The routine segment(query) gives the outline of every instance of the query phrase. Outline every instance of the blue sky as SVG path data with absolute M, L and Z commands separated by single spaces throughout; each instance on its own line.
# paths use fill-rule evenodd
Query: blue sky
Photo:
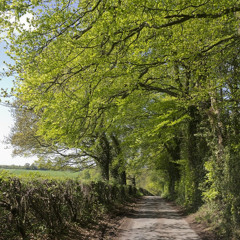
M 38 158 L 36 158 L 12 157 L 12 148 L 3 143 L 5 137 L 9 135 L 11 127 L 14 123 L 13 119 L 11 115 L 10 108 L 0 104 L 0 165 L 13 165 L 11 164 L 19 165 L 23 165 L 26 163 L 31 163 L 35 160 Z M 4 66 L 4 61 L 9 62 L 10 60 L 6 54 L 5 53 L 4 44 L 0 42 L 0 71 L 1 73 Z M 13 77 L 8 78 L 4 76 L 0 82 L 0 89 L 2 88 L 6 89 L 6 88 L 10 89 L 13 85 L 12 83 Z M 1 100 L 4 101 L 4 99 Z

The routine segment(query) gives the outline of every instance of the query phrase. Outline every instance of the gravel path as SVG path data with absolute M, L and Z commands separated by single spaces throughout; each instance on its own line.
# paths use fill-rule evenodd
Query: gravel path
M 127 217 L 123 222 L 120 227 L 120 232 L 118 240 L 200 240 L 201 238 L 193 231 L 185 220 L 177 213 L 175 209 L 165 202 L 162 198 L 154 196 L 149 196 L 143 198 L 139 204 L 137 210 Z

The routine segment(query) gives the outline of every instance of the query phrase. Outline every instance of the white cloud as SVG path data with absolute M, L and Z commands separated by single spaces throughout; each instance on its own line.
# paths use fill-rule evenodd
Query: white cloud
M 10 133 L 10 129 L 13 124 L 13 119 L 9 110 L 9 109 L 0 104 L 0 151 L 1 155 L 0 160 L 0 165 L 9 165 L 13 164 L 18 165 L 23 165 L 28 162 L 29 163 L 33 163 L 36 158 L 32 158 L 16 157 L 12 157 L 12 150 L 13 150 L 10 146 L 8 149 L 6 144 L 4 144 L 5 137 L 7 137 Z M 29 22 L 33 19 L 33 15 L 31 13 L 27 13 L 21 17 L 18 21 L 20 21 L 18 23 L 22 24 L 23 29 L 31 31 L 34 27 L 31 27 Z M 0 42 L 0 72 L 2 72 L 4 67 L 6 69 L 7 67 L 3 65 L 2 61 L 5 60 L 8 62 L 12 62 L 11 61 L 4 52 L 4 44 Z M 12 87 L 12 83 L 11 78 L 4 77 L 0 82 L 0 88 L 10 88 Z M 9 13 L 5 13 L 4 16 L 0 13 L 0 18 L 3 17 L 12 24 L 16 22 L 17 20 L 13 15 Z M 6 37 L 6 33 L 0 33 L 0 38 L 2 38 Z M 19 34 L 16 30 L 14 34 Z
M 27 30 L 31 30 L 29 31 L 33 30 L 33 27 L 31 26 L 30 25 L 31 20 L 33 19 L 33 15 L 31 13 L 27 13 L 20 18 L 20 23 L 24 25 L 24 29 Z
M 33 28 L 30 24 L 30 23 L 33 18 L 33 14 L 31 13 L 27 13 L 23 15 L 23 17 L 22 15 L 18 21 L 15 16 L 10 17 L 12 16 L 10 15 L 9 14 L 10 19 L 8 20 L 12 23 L 18 22 L 19 23 L 22 25 L 23 25 L 23 29 L 26 30 L 30 31 L 34 29 Z
M 12 149 L 6 149 L 6 147 L 4 145 L 0 144 L 0 153 L 1 151 L 0 165 L 25 165 L 26 163 L 30 163 L 30 164 L 37 160 L 37 158 L 31 158 L 17 157 L 19 156 L 13 157 L 12 154 Z
M 11 164 L 19 165 L 23 165 L 26 163 L 33 163 L 37 158 L 32 157 L 28 158 L 21 157 L 19 156 L 13 157 L 12 154 L 13 149 L 9 146 L 4 143 L 5 138 L 10 134 L 10 129 L 13 124 L 13 119 L 10 112 L 8 108 L 1 105 L 0 106 L 0 151 L 1 155 L 0 160 L 0 165 L 13 165 Z
M 31 31 L 35 29 L 31 24 L 30 24 L 34 17 L 32 13 L 27 13 L 22 16 L 18 19 L 13 15 L 14 14 L 10 12 L 6 12 L 8 13 L 0 14 L 0 18 L 2 18 L 6 20 L 7 21 L 12 24 L 17 23 L 21 25 L 24 30 Z M 2 32 L 1 34 L 0 32 L 0 38 L 5 38 L 7 36 L 6 33 Z M 16 30 L 13 32 L 17 35 L 19 35 L 19 32 Z

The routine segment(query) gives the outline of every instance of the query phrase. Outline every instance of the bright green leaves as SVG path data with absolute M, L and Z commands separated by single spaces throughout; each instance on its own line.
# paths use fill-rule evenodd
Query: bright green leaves
M 225 29 L 227 25 L 231 35 L 234 26 L 233 21 L 222 17 L 211 17 L 216 14 L 214 5 L 200 1 L 178 1 L 174 3 L 168 0 L 163 3 L 152 1 L 143 2 L 142 1 L 80 1 L 76 9 L 76 2 L 58 1 L 46 4 L 36 1 L 30 2 L 34 5 L 40 4 L 40 12 L 36 11 L 36 17 L 33 23 L 35 29 L 30 32 L 22 31 L 15 41 L 11 51 L 17 60 L 17 67 L 20 77 L 24 80 L 19 89 L 15 89 L 29 106 L 34 106 L 36 112 L 43 114 L 43 119 L 51 118 L 50 112 L 54 112 L 53 119 L 46 124 L 42 123 L 43 133 L 54 131 L 55 127 L 51 128 L 52 123 L 60 129 L 60 125 L 81 125 L 81 121 L 70 120 L 70 116 L 75 111 L 79 118 L 90 118 L 94 116 L 97 120 L 103 111 L 117 105 L 118 111 L 124 113 L 122 106 L 126 107 L 125 98 L 140 88 L 141 91 L 155 91 L 177 97 L 198 97 L 199 89 L 204 89 L 207 81 L 203 79 L 204 69 L 198 59 L 202 55 L 211 56 L 213 50 L 217 47 L 221 47 L 227 38 Z M 168 125 L 174 125 L 184 120 L 183 115 L 174 121 L 170 118 L 176 113 L 168 110 L 164 119 L 157 119 L 158 124 L 152 129 L 156 132 Z M 68 104 L 70 113 L 62 119 L 61 108 L 68 110 Z M 219 6 L 219 15 L 225 11 Z M 187 73 L 193 79 L 186 79 Z M 166 97 L 160 94 L 160 99 Z M 226 8 L 232 7 L 227 3 Z
M 208 65 L 203 68 L 198 56 L 205 55 L 211 58 L 212 51 L 227 39 L 224 28 L 228 25 L 230 35 L 234 26 L 228 23 L 228 19 L 221 17 L 212 18 L 216 11 L 208 3 L 197 1 L 188 2 L 182 1 L 161 3 L 154 1 L 148 1 L 144 3 L 137 1 L 105 1 L 80 1 L 76 10 L 74 2 L 56 1 L 53 5 L 41 3 L 40 13 L 34 21 L 35 29 L 31 32 L 22 32 L 17 38 L 16 45 L 12 47 L 12 51 L 16 56 L 20 77 L 24 80 L 16 90 L 17 93 L 29 107 L 34 107 L 37 114 L 41 114 L 42 118 L 39 124 L 39 134 L 50 139 L 62 139 L 63 143 L 69 136 L 69 142 L 77 143 L 80 132 L 91 132 L 102 120 L 103 111 L 108 119 L 106 125 L 113 121 L 122 124 L 131 124 L 132 119 L 143 116 L 144 121 L 139 121 L 139 126 L 150 124 L 152 129 L 147 131 L 149 136 L 154 136 L 166 128 L 172 129 L 185 121 L 187 116 L 177 104 L 169 105 L 177 99 L 167 100 L 166 95 L 183 98 L 181 103 L 185 104 L 185 98 L 198 103 L 206 93 L 199 95 L 208 82 L 203 76 Z M 31 3 L 36 6 L 37 1 Z
M 122 1 L 114 0 L 105 1 L 95 0 L 86 0 L 82 1 L 54 1 L 50 3 L 31 1 L 31 7 L 34 17 L 30 22 L 34 29 L 28 31 L 19 26 L 19 34 L 14 34 L 14 27 L 10 32 L 11 37 L 10 53 L 16 61 L 15 69 L 19 77 L 15 90 L 16 96 L 39 117 L 37 124 L 37 134 L 45 140 L 72 148 L 88 149 L 92 153 L 101 152 L 104 159 L 103 142 L 100 136 L 116 136 L 120 139 L 122 151 L 112 163 L 114 167 L 124 159 L 121 169 L 127 166 L 131 169 L 148 165 L 165 171 L 166 181 L 178 184 L 178 191 L 182 191 L 188 205 L 193 204 L 199 196 L 198 187 L 204 172 L 203 167 L 212 146 L 208 146 L 212 133 L 219 133 L 218 128 L 223 125 L 219 119 L 227 119 L 224 114 L 229 115 L 230 122 L 226 121 L 230 133 L 237 139 L 238 123 L 232 129 L 231 124 L 236 121 L 231 112 L 238 116 L 236 108 L 239 104 L 239 85 L 236 81 L 238 74 L 238 56 L 233 54 L 239 44 L 239 30 L 238 4 L 231 1 L 213 1 L 193 0 L 161 1 L 147 0 Z M 18 4 L 15 0 L 14 5 L 8 7 L 17 8 Z M 180 164 L 179 159 L 184 159 L 184 164 Z M 208 168 L 209 174 L 215 170 Z M 214 187 L 210 187 L 214 194 Z M 23 6 L 21 14 L 25 11 Z M 108 140 L 111 146 L 112 141 Z

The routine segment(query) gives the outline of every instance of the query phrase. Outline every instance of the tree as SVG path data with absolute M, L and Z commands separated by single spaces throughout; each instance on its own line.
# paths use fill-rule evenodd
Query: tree
M 118 159 L 120 154 L 121 154 L 119 141 L 116 135 L 109 137 L 104 132 L 97 135 L 92 134 L 91 137 L 86 138 L 81 142 L 81 146 L 71 149 L 66 145 L 51 141 L 47 141 L 37 134 L 37 127 L 39 118 L 31 109 L 27 109 L 27 107 L 20 103 L 20 100 L 16 100 L 13 105 L 12 109 L 12 113 L 15 119 L 15 123 L 11 133 L 8 138 L 7 142 L 11 144 L 14 148 L 14 155 L 24 155 L 30 156 L 37 155 L 39 159 L 38 163 L 42 167 L 53 169 L 65 168 L 71 166 L 76 170 L 90 167 L 97 164 L 101 170 L 103 179 L 109 180 L 110 168 L 114 158 Z M 124 171 L 120 170 L 120 164 L 122 169 L 123 165 L 119 161 L 114 168 L 114 172 L 113 177 L 118 179 L 120 174 L 123 177 L 118 180 L 123 184 L 126 184 L 126 177 L 124 177 Z
M 232 144 L 234 137 L 228 142 L 228 137 L 232 131 L 238 140 L 237 125 L 238 107 L 238 85 L 236 81 L 238 73 L 238 61 L 236 57 L 232 58 L 239 42 L 239 16 L 240 6 L 238 1 L 201 1 L 197 0 L 171 1 L 116 1 L 86 0 L 77 2 L 71 1 L 55 1 L 52 7 L 44 1 L 37 2 L 37 9 L 32 2 L 22 1 L 16 5 L 8 3 L 7 11 L 15 10 L 19 16 L 28 11 L 34 15 L 30 22 L 34 28 L 30 31 L 23 29 L 16 23 L 9 29 L 10 45 L 10 54 L 16 63 L 12 69 L 18 72 L 18 78 L 14 91 L 16 96 L 39 117 L 36 132 L 45 141 L 66 146 L 71 149 L 90 149 L 105 171 L 106 179 L 112 153 L 119 155 L 119 167 L 124 166 L 148 165 L 161 168 L 168 172 L 169 189 L 170 193 L 183 192 L 185 204 L 194 208 L 201 204 L 201 192 L 199 188 L 206 175 L 206 167 L 211 157 L 218 170 L 211 169 L 214 173 L 214 184 L 222 182 L 219 172 L 230 171 L 230 165 L 236 162 L 238 153 Z M 228 180 L 225 187 L 218 187 L 218 195 L 226 202 Z M 230 194 L 236 201 L 238 194 L 235 190 Z M 19 34 L 15 37 L 14 27 L 18 27 Z M 233 182 L 237 180 L 237 175 L 233 174 Z M 131 149 L 125 147 L 127 143 L 131 144 Z M 121 156 L 128 157 L 124 162 Z M 226 181 L 228 175 L 222 175 Z M 230 164 L 226 156 L 230 156 Z

